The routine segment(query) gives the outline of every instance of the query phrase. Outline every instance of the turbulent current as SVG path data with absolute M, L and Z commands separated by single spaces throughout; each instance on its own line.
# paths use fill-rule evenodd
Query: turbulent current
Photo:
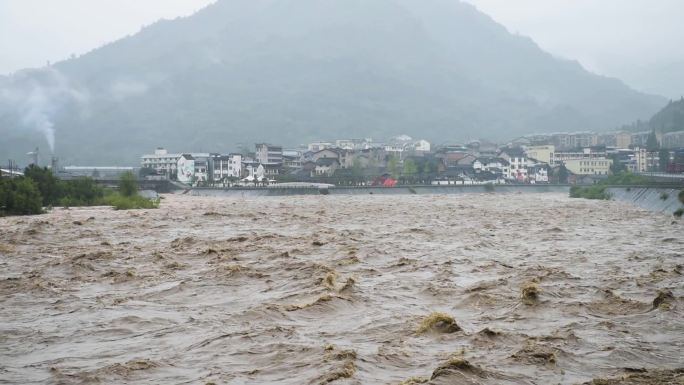
M 42 216 L 0 218 L 0 383 L 25 384 L 448 384 L 581 384 L 597 379 L 596 384 L 684 384 L 684 222 L 617 202 L 572 200 L 561 194 L 471 194 L 420 196 L 327 196 L 223 198 L 166 195 L 159 210 L 115 211 L 109 208 L 56 209 Z

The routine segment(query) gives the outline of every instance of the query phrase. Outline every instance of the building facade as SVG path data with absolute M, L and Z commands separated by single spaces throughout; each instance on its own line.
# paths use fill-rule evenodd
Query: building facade
M 532 158 L 544 163 L 551 165 L 555 164 L 554 163 L 555 145 L 535 145 L 531 146 L 525 146 L 525 152 L 528 158 Z
M 257 161 L 262 164 L 283 164 L 283 146 L 276 146 L 265 143 L 257 143 L 256 146 L 255 156 Z
M 154 154 L 146 154 L 141 157 L 141 167 L 154 170 L 157 174 L 170 176 L 176 173 L 178 161 L 182 154 L 171 154 L 164 148 L 159 147 L 155 150 Z
M 609 175 L 612 163 L 612 160 L 604 158 L 596 158 L 590 159 L 586 158 L 584 159 L 570 159 L 563 162 L 566 168 L 575 175 Z
M 662 135 L 662 141 L 661 143 L 663 148 L 672 150 L 682 148 L 684 148 L 684 131 L 673 132 L 667 133 Z

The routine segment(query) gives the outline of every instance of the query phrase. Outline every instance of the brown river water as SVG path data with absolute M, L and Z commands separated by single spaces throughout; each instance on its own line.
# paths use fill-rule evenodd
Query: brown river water
M 5 384 L 451 384 L 580 384 L 604 377 L 595 384 L 684 384 L 684 223 L 621 203 L 569 199 L 563 194 L 499 194 L 374 196 L 317 196 L 230 198 L 166 196 L 159 210 L 115 211 L 108 208 L 56 209 L 43 216 L 0 218 L 0 383 Z M 437 311 L 450 316 L 433 323 L 420 323 Z

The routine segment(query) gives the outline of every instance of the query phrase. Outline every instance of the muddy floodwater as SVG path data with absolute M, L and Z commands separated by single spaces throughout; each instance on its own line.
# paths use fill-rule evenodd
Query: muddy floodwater
M 330 196 L 215 198 L 166 195 L 159 210 L 115 211 L 108 208 L 56 209 L 43 216 L 0 218 L 0 383 L 25 384 L 478 384 L 578 384 L 606 378 L 601 384 L 684 384 L 684 223 L 667 216 L 644 211 L 623 203 L 568 199 L 566 195 L 552 194 L 476 194 L 440 196 Z

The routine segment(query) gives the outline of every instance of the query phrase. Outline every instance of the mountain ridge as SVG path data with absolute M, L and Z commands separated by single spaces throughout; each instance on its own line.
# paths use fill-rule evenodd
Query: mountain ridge
M 100 161 L 136 163 L 138 155 L 160 145 L 179 151 L 226 151 L 241 143 L 264 141 L 293 145 L 316 139 L 372 136 L 379 139 L 403 133 L 439 142 L 478 137 L 501 139 L 533 131 L 603 130 L 652 115 L 666 102 L 664 98 L 637 93 L 618 80 L 591 74 L 575 62 L 558 59 L 540 49 L 530 38 L 514 35 L 469 4 L 448 0 L 379 0 L 372 2 L 357 0 L 221 0 L 189 17 L 157 22 L 128 37 L 102 47 L 80 57 L 55 64 L 51 69 L 67 80 L 69 90 L 57 94 L 83 96 L 75 102 L 68 99 L 48 114 L 57 132 L 57 154 L 74 163 Z M 29 145 L 37 135 L 25 130 L 14 133 L 13 147 Z M 0 128 L 18 124 L 0 110 Z M 15 74 L 13 82 L 24 87 Z M 10 151 L 0 143 L 0 152 Z

